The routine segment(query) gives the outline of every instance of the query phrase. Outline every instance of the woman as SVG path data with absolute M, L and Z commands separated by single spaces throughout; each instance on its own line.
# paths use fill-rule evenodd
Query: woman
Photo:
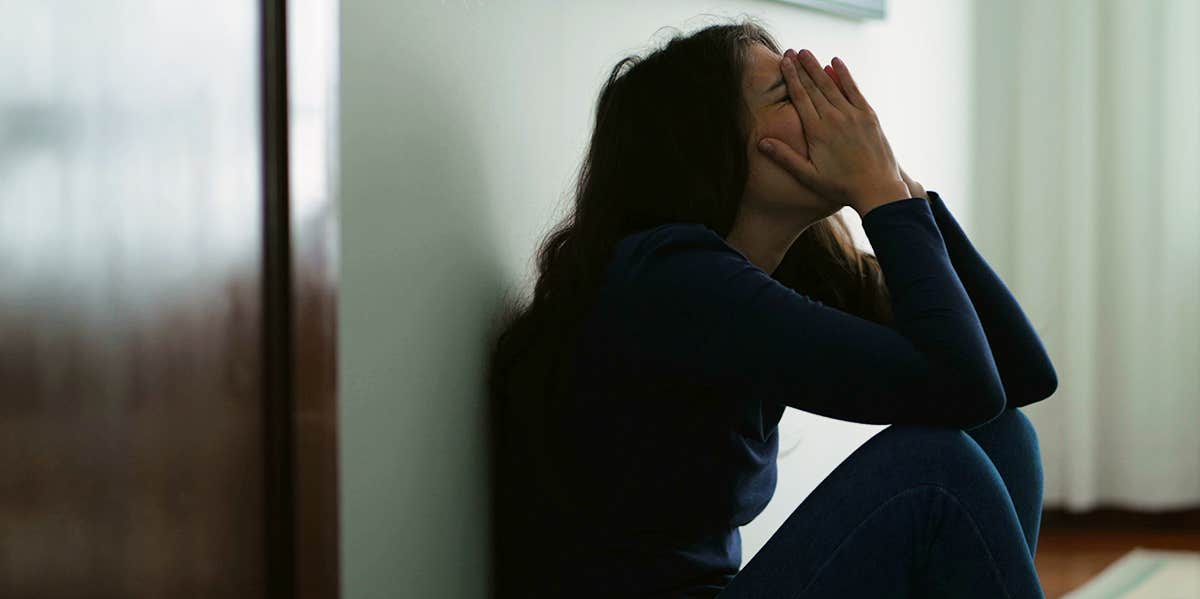
M 1033 427 L 1017 408 L 1050 396 L 1058 385 L 1053 365 L 1016 300 L 970 243 L 936 192 L 927 192 L 899 169 L 872 109 L 842 61 L 823 68 L 809 52 L 784 54 L 763 27 L 749 21 L 711 27 L 673 40 L 651 55 L 620 60 L 600 93 L 593 136 L 576 188 L 574 212 L 549 236 L 540 253 L 533 303 L 517 310 L 497 341 L 489 371 L 494 410 L 496 585 L 500 597 L 1043 597 L 1033 563 L 1042 498 L 1041 460 Z M 760 513 L 776 489 L 777 424 L 786 407 L 859 423 L 892 424 L 857 449 L 812 492 L 744 568 L 738 529 Z M 838 211 L 847 205 L 859 212 L 875 256 L 856 249 Z

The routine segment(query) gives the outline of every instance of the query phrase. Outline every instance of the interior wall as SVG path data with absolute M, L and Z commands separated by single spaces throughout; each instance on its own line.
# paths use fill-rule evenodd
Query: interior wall
M 488 537 L 484 435 L 483 341 L 503 294 L 529 288 L 536 243 L 568 206 L 570 186 L 588 141 L 597 93 L 613 64 L 626 54 L 643 51 L 673 33 L 666 25 L 688 32 L 720 18 L 750 15 L 764 23 L 786 47 L 811 48 L 824 64 L 837 54 L 849 65 L 878 114 L 901 166 L 929 189 L 937 189 L 968 228 L 968 3 L 957 0 L 890 0 L 885 21 L 859 21 L 773 1 L 624 0 L 416 1 L 397 3 L 344 0 L 340 17 L 340 150 L 341 244 L 339 356 L 342 587 L 345 598 L 411 596 L 486 597 Z M 743 530 L 744 564 L 813 487 L 852 450 L 883 427 L 840 422 L 790 409 L 781 426 L 780 486 L 766 512 Z M 861 244 L 867 245 L 855 212 L 844 210 Z

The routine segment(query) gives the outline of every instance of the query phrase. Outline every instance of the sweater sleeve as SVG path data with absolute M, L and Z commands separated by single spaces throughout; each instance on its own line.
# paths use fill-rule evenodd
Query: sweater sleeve
M 753 401 L 773 402 L 828 417 L 867 424 L 908 424 L 965 428 L 988 422 L 1005 408 L 1004 391 L 980 321 L 953 268 L 927 200 L 910 198 L 876 207 L 863 216 L 863 226 L 880 263 L 893 305 L 894 326 L 885 326 L 823 304 L 776 281 L 709 228 L 695 223 L 671 223 L 635 236 L 631 248 L 618 248 L 629 257 L 624 269 L 633 342 L 627 350 L 636 356 L 634 377 L 643 385 L 672 385 L 683 381 Z
M 1035 330 L 1014 296 L 973 245 L 936 191 L 927 190 L 933 215 L 945 242 L 952 265 L 970 298 L 984 330 L 1006 395 L 1008 408 L 1021 407 L 1049 397 L 1057 388 L 1057 376 L 1048 354 Z

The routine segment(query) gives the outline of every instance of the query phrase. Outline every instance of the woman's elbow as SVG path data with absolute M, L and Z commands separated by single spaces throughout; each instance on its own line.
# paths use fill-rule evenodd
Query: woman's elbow
M 967 424 L 962 428 L 967 428 L 981 425 L 991 421 L 1003 413 L 1007 406 L 1007 398 L 1002 386 L 995 386 L 990 392 L 982 394 L 977 399 L 976 403 L 978 408 L 969 418 Z
M 946 424 L 960 429 L 967 430 L 987 423 L 1001 415 L 1008 405 L 1004 389 L 1001 385 L 976 382 L 972 384 L 965 384 L 959 387 L 953 394 L 955 404 L 957 408 Z
M 1051 366 L 1041 374 L 1031 377 L 1022 387 L 1019 393 L 1009 393 L 1012 399 L 1010 407 L 1021 407 L 1041 401 L 1053 395 L 1058 387 L 1058 376 Z
M 1052 395 L 1058 388 L 1058 378 L 1056 373 L 1052 366 L 1051 366 L 1043 377 L 1041 377 L 1041 382 L 1038 388 L 1037 395 L 1038 399 L 1045 399 Z

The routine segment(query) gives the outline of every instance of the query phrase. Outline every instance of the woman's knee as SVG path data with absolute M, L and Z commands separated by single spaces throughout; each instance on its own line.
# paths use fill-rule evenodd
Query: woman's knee
M 988 456 L 1000 473 L 1017 510 L 1026 524 L 1031 536 L 1036 535 L 1037 523 L 1042 506 L 1044 479 L 1038 437 L 1033 424 L 1023 412 L 1016 408 L 1005 410 L 1003 414 L 992 422 L 967 432 Z
M 876 443 L 873 449 L 878 459 L 888 461 L 909 484 L 933 484 L 949 488 L 964 485 L 978 485 L 982 483 L 1002 484 L 995 467 L 981 447 L 962 429 L 905 425 L 892 425 L 872 438 Z
M 900 448 L 909 448 L 924 453 L 937 452 L 943 455 L 964 453 L 969 454 L 975 454 L 970 437 L 961 429 L 942 427 L 910 425 L 891 425 L 879 434 L 880 438 L 891 446 L 892 450 Z
M 1029 470 L 1040 477 L 1041 461 L 1039 441 L 1035 427 L 1026 414 L 1018 408 L 1006 409 L 1000 416 L 985 424 L 965 431 L 1000 467 L 1002 462 L 1012 468 L 1022 465 L 1021 470 Z
M 1038 436 L 1035 428 L 1032 422 L 1024 412 L 1018 408 L 1013 408 L 1005 411 L 1005 415 L 1010 416 L 1014 423 L 1013 426 L 1016 435 L 1036 452 L 1040 452 Z
M 1019 408 L 1006 408 L 1001 414 L 986 423 L 964 430 L 972 435 L 983 432 L 990 432 L 994 435 L 1003 435 L 1009 437 L 1037 439 L 1036 430 L 1033 424 L 1026 414 Z

